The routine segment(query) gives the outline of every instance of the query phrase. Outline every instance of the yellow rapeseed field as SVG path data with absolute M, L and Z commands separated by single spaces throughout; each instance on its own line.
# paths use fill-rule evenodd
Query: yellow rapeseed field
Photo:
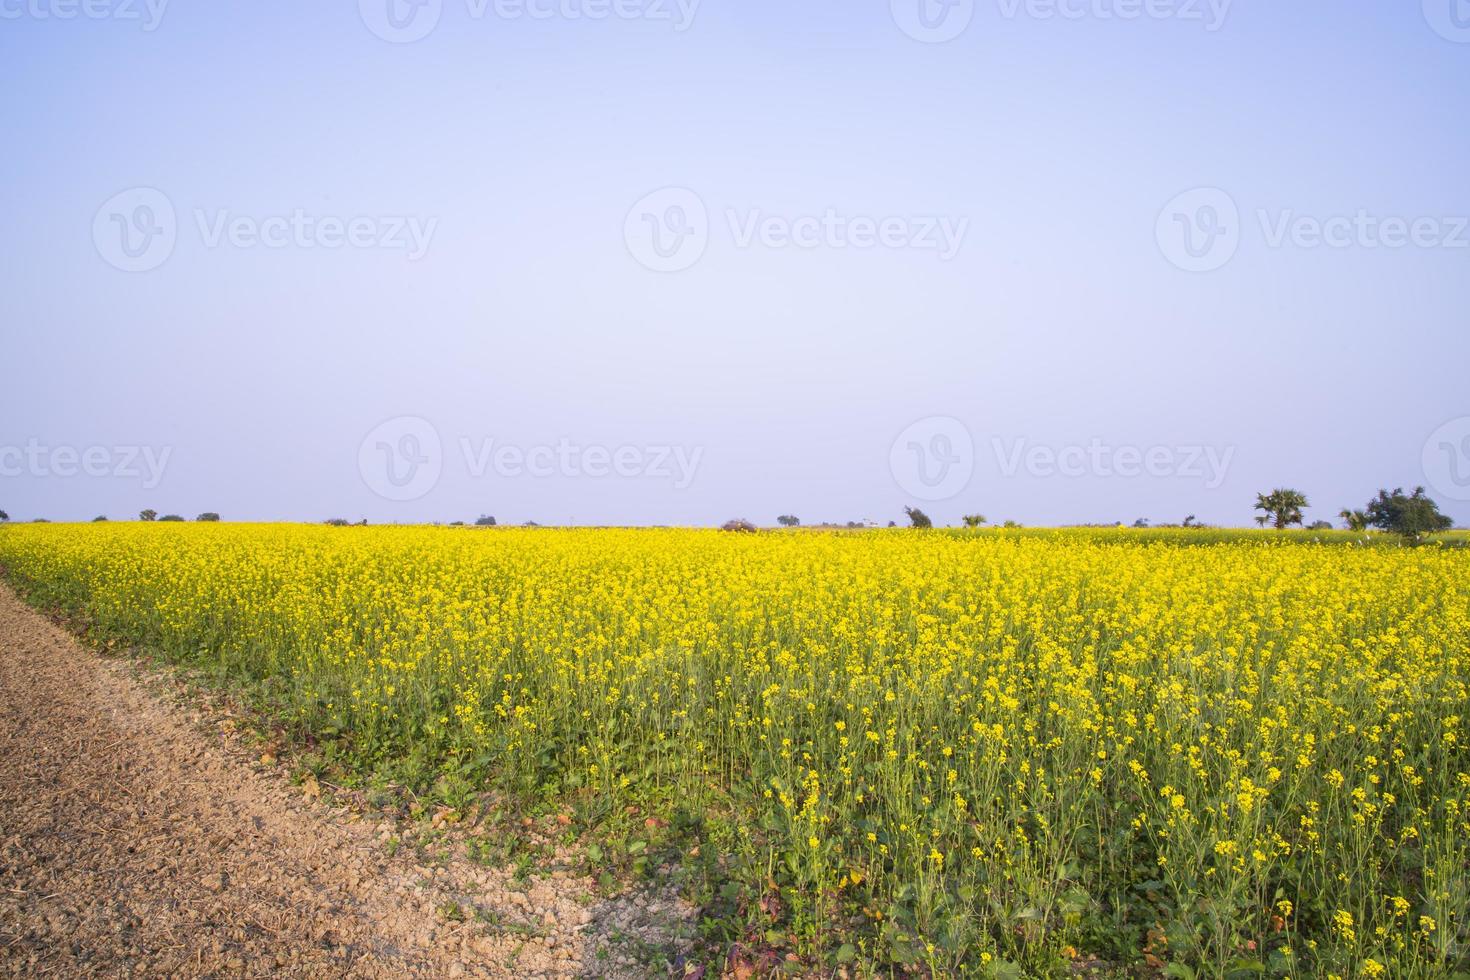
M 726 534 L 688 530 L 558 530 L 113 524 L 0 528 L 0 562 L 31 599 L 81 616 L 96 636 L 121 638 L 260 692 L 300 729 L 341 745 L 341 757 L 368 779 L 419 773 L 426 787 L 457 785 L 528 802 L 581 801 L 587 813 L 659 813 L 711 867 L 710 911 L 813 967 L 847 961 L 873 970 L 1007 976 L 1060 974 L 1089 958 L 1170 969 L 1173 976 L 1438 977 L 1466 970 L 1470 891 L 1470 550 L 1319 544 L 1265 533 L 915 532 Z

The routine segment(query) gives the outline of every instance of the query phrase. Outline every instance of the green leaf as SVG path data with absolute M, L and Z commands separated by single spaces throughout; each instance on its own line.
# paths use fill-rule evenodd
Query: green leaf
M 1023 980 L 1024 974 L 1020 965 L 1006 960 L 996 960 L 991 967 L 991 976 L 997 980 Z
M 854 962 L 857 956 L 857 951 L 855 946 L 850 943 L 845 943 L 836 951 L 836 962 L 839 964 L 846 964 Z

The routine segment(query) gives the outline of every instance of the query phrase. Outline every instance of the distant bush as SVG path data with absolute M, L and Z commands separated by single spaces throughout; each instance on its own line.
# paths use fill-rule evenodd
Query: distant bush
M 1212 526 L 1198 521 L 1195 515 L 1191 514 L 1185 517 L 1181 523 L 1177 524 L 1164 523 L 1156 525 L 1149 523 L 1142 525 L 1135 525 L 1135 527 L 1146 527 L 1156 529 L 1177 529 L 1200 530 L 1208 530 Z
M 782 515 L 777 518 L 777 523 L 784 527 L 794 527 L 800 525 L 800 520 L 797 516 L 786 514 L 788 515 Z
M 493 516 L 487 515 L 482 515 L 474 522 L 476 526 L 484 527 L 489 526 L 496 526 L 496 520 Z
M 920 509 L 906 506 L 904 510 L 909 519 L 912 528 L 921 528 L 923 529 L 932 528 L 932 520 Z
M 1334 528 L 1330 521 L 1322 520 L 1317 520 L 1308 525 L 1307 529 L 1313 531 L 1318 531 L 1333 530 Z
M 185 520 L 182 516 L 174 514 L 169 514 L 158 518 L 159 521 L 164 522 L 182 522 Z
M 721 529 L 725 531 L 741 533 L 754 533 L 757 529 L 755 525 L 749 521 L 742 518 L 729 520 L 722 525 Z
M 986 523 L 986 516 L 979 514 L 972 514 L 970 515 L 965 515 L 962 519 L 965 526 L 971 528 L 980 527 Z
M 1366 511 L 1369 525 L 1387 531 L 1415 539 L 1425 534 L 1448 530 L 1453 527 L 1453 520 L 1440 512 L 1434 501 L 1427 496 L 1423 486 L 1416 488 L 1412 495 L 1406 495 L 1400 487 L 1390 493 L 1386 490 L 1380 490 L 1379 495 L 1368 504 Z
M 198 515 L 196 519 L 197 522 L 220 522 L 220 514 L 213 512 L 205 512 Z
M 0 509 L 0 523 L 8 522 L 10 519 L 8 513 Z
M 101 522 L 105 522 L 109 519 L 104 515 L 99 515 L 93 518 L 92 522 L 94 523 Z
M 157 514 L 155 510 L 149 509 L 145 509 L 139 513 L 139 521 L 150 522 L 157 520 Z
M 344 527 L 349 526 L 349 522 L 346 519 L 340 518 L 327 519 L 324 523 L 328 526 L 337 527 Z

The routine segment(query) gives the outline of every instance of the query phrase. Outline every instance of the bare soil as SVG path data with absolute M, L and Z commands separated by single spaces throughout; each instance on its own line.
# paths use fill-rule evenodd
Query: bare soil
M 128 976 L 495 977 L 640 976 L 680 969 L 675 950 L 693 912 L 665 893 L 601 901 L 589 881 L 565 868 L 517 880 L 509 872 L 397 845 L 416 830 L 324 800 L 314 785 L 294 786 L 286 770 L 247 746 L 229 721 L 175 694 L 157 672 L 94 654 L 0 585 L 0 976 Z

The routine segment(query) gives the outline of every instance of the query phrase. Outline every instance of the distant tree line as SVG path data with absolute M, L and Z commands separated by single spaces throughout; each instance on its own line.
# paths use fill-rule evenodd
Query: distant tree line
M 1344 508 L 1338 515 L 1348 530 L 1361 532 L 1371 528 L 1416 540 L 1426 535 L 1448 530 L 1453 527 L 1453 520 L 1442 512 L 1421 485 L 1408 494 L 1401 487 L 1390 491 L 1384 488 L 1361 510 Z M 1257 495 L 1255 509 L 1263 512 L 1255 518 L 1260 525 L 1281 529 L 1304 523 L 1303 511 L 1310 506 L 1305 494 L 1293 489 L 1281 488 Z M 1324 530 L 1333 528 L 1329 521 L 1315 521 L 1309 529 Z

